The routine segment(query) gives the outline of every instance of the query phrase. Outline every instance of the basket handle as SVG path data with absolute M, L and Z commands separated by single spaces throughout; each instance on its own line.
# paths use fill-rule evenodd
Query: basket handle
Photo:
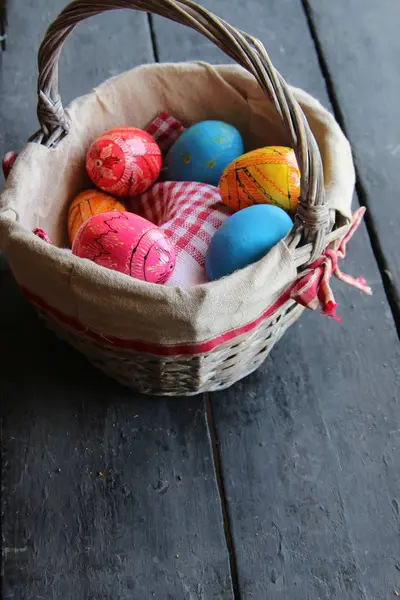
M 233 27 L 226 22 L 190 0 L 73 0 L 59 15 L 48 29 L 39 50 L 38 59 L 39 74 L 38 81 L 38 114 L 41 130 L 31 139 L 47 146 L 55 146 L 69 131 L 69 120 L 64 111 L 58 89 L 58 61 L 65 40 L 79 22 L 89 17 L 109 10 L 127 8 L 154 13 L 192 28 L 202 34 L 254 76 L 263 90 L 273 103 L 290 137 L 297 159 L 301 175 L 301 191 L 293 233 L 299 242 L 300 237 L 314 244 L 310 262 L 320 255 L 325 247 L 326 237 L 329 227 L 329 213 L 325 198 L 322 162 L 317 144 L 302 110 L 283 78 L 273 66 L 263 45 L 259 40 Z

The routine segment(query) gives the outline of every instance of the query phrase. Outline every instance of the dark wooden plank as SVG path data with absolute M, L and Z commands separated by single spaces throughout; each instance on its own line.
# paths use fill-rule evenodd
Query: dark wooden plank
M 57 340 L 40 322 L 18 291 L 3 261 L 0 266 L 0 390 L 2 405 L 2 574 L 2 598 L 29 600 L 72 598 L 76 600 L 195 599 L 231 599 L 232 593 L 222 517 L 203 400 L 198 398 L 176 400 L 147 398 L 120 387 L 89 366 L 83 357 Z M 113 73 L 153 59 L 146 15 L 121 10 L 82 24 L 65 47 L 60 79 L 67 101 Z M 62 0 L 26 2 L 21 0 L 10 5 L 10 42 L 4 61 L 0 109 L 2 121 L 0 151 L 19 147 L 35 128 L 36 49 L 45 26 L 63 6 Z
M 397 201 L 400 179 L 398 166 L 400 153 L 400 122 L 398 116 L 398 99 L 400 87 L 400 75 L 398 67 L 400 56 L 400 39 L 398 35 L 398 25 L 400 21 L 400 4 L 395 0 L 384 0 L 378 3 L 371 0 L 341 0 L 332 3 L 327 0 L 305 0 L 317 39 L 322 46 L 322 57 L 334 90 L 334 96 L 340 108 L 340 116 L 352 142 L 360 183 L 360 192 L 370 211 L 371 226 L 384 272 L 384 277 L 391 299 L 398 327 L 400 327 L 400 257 L 396 241 L 400 224 L 400 207 Z
M 399 400 L 397 367 L 400 353 L 391 317 L 367 241 L 364 230 L 353 242 L 346 268 L 355 272 L 361 259 L 372 282 L 375 273 L 374 297 L 366 304 L 356 291 L 334 287 L 344 322 L 339 325 L 315 314 L 307 314 L 286 334 L 260 371 L 227 392 L 213 395 L 212 399 L 232 527 L 237 545 L 240 581 L 244 598 L 309 598 L 315 599 L 342 598 L 385 599 L 398 588 L 399 519 L 397 509 L 400 482 L 396 464 L 400 457 L 397 440 L 400 421 L 398 411 Z
M 176 400 L 146 398 L 118 386 L 88 365 L 86 361 L 44 329 L 17 290 L 4 268 L 0 274 L 4 310 L 0 313 L 2 366 L 1 383 L 3 414 L 3 598 L 33 599 L 46 598 L 84 600 L 148 598 L 232 598 L 218 496 L 202 398 Z
M 307 314 L 287 332 L 263 367 L 256 373 L 227 391 L 210 395 L 210 401 L 214 417 L 229 519 L 235 551 L 240 599 L 276 599 L 315 600 L 337 598 L 379 600 L 392 596 L 399 583 L 398 495 L 399 479 L 395 466 L 398 459 L 399 403 L 397 367 L 399 356 L 399 345 L 377 265 L 363 226 L 350 245 L 346 269 L 357 274 L 361 271 L 374 287 L 373 298 L 362 297 L 357 291 L 333 284 L 344 322 L 340 325 L 317 314 Z M 301 2 L 276 0 L 265 3 L 253 0 L 251 6 L 226 4 L 217 0 L 204 0 L 203 4 L 234 24 L 259 37 L 268 49 L 275 65 L 290 83 L 301 86 L 329 106 L 326 89 Z M 227 62 L 222 54 L 194 33 L 156 19 L 155 28 L 161 60 L 179 60 L 181 48 L 185 48 L 185 58 Z
M 76 96 L 89 92 L 91 88 L 109 77 L 140 64 L 154 61 L 147 17 L 145 14 L 127 10 L 118 10 L 91 18 L 80 24 L 67 40 L 61 56 L 59 80 L 62 99 L 65 106 Z M 37 55 L 38 48 L 49 24 L 68 3 L 63 0 L 16 0 L 8 4 L 8 42 L 7 51 L 2 54 L 2 78 L 0 90 L 0 154 L 12 148 L 19 149 L 38 127 L 36 115 Z
M 259 0 L 252 0 L 248 5 L 244 2 L 226 3 L 222 0 L 202 0 L 201 5 L 219 15 L 235 25 L 257 37 L 263 42 L 273 60 L 275 65 L 282 73 L 290 84 L 301 87 L 326 102 L 326 90 L 314 54 L 314 45 L 310 36 L 305 28 L 306 24 L 299 0 L 268 0 L 267 4 Z M 225 54 L 197 32 L 160 17 L 153 17 L 157 48 L 160 61 L 202 60 L 217 64 L 225 64 L 232 61 Z M 314 60 L 310 62 L 306 59 L 312 56 Z
M 5 51 L 6 47 L 6 39 L 7 31 L 6 33 L 7 23 L 7 13 L 6 0 L 0 0 L 0 51 Z

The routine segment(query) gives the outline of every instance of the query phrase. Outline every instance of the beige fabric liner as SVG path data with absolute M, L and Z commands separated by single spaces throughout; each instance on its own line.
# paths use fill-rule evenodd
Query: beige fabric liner
M 143 128 L 162 110 L 166 110 L 186 125 L 205 119 L 222 119 L 238 127 L 243 136 L 246 150 L 268 145 L 290 145 L 289 140 L 274 108 L 251 75 L 238 66 L 211 66 L 204 63 L 181 63 L 143 66 L 108 80 L 90 93 L 73 101 L 67 111 L 71 121 L 71 131 L 54 150 L 28 142 L 19 155 L 0 198 L 0 248 L 6 254 L 17 281 L 59 311 L 78 320 L 98 333 L 153 343 L 172 344 L 204 341 L 255 319 L 271 304 L 296 275 L 296 267 L 291 253 L 283 241 L 260 261 L 220 281 L 184 289 L 148 284 L 100 267 L 47 244 L 31 233 L 33 227 L 43 227 L 57 246 L 67 246 L 66 216 L 69 203 L 78 192 L 90 186 L 84 167 L 86 150 L 92 141 L 105 130 L 118 125 L 133 125 Z M 324 167 L 325 185 L 329 205 L 346 219 L 350 219 L 355 177 L 350 146 L 333 117 L 313 98 L 302 90 L 291 88 L 303 108 L 320 149 Z

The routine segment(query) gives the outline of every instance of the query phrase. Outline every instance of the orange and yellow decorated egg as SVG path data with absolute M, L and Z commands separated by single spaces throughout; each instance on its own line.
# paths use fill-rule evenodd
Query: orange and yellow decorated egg
M 257 204 L 270 204 L 275 205 L 287 211 L 292 211 L 296 208 L 300 192 L 300 175 L 295 154 L 292 148 L 277 146 L 270 146 L 251 151 L 241 156 L 229 164 L 225 169 L 220 179 L 219 188 L 222 199 L 225 204 L 234 210 L 239 210 Z
M 86 190 L 77 195 L 72 202 L 69 208 L 68 217 L 68 233 L 71 245 L 80 226 L 92 216 L 96 214 L 113 211 L 125 212 L 125 208 L 121 203 L 111 196 L 97 190 Z

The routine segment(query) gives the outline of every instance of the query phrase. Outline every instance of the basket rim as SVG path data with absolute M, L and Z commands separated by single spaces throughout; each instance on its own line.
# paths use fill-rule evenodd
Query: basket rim
M 18 216 L 14 210 L 13 199 L 18 192 L 18 180 L 24 166 L 23 156 L 28 159 L 38 153 L 50 156 L 60 149 L 50 149 L 34 143 L 27 143 L 13 167 L 0 200 L 0 238 L 0 243 L 6 255 L 20 253 L 24 256 L 25 264 L 41 262 L 49 273 L 60 271 L 65 272 L 65 279 L 69 281 L 75 277 L 79 278 L 85 285 L 95 287 L 97 295 L 120 296 L 145 302 L 150 296 L 158 302 L 172 306 L 175 298 L 185 296 L 188 302 L 201 303 L 206 295 L 215 302 L 224 294 L 226 279 L 185 288 L 158 285 L 131 279 L 123 274 L 108 270 L 88 261 L 83 261 L 62 249 L 50 245 L 36 236 L 18 221 Z M 228 277 L 230 284 L 238 286 L 240 272 L 249 284 L 255 279 L 269 281 L 270 277 L 267 265 L 271 259 L 271 253 L 282 261 L 282 268 L 286 269 L 284 285 L 294 280 L 299 269 L 309 261 L 313 250 L 312 243 L 297 247 L 297 240 L 289 235 L 259 261 Z M 219 75 L 226 73 L 240 74 L 258 90 L 258 85 L 244 69 L 236 65 L 223 65 L 213 66 L 197 60 L 195 63 L 181 63 L 185 67 L 214 69 Z M 343 141 L 345 137 L 333 117 L 315 98 L 303 91 L 293 88 L 294 93 L 327 119 Z M 96 94 L 101 87 L 128 74 L 144 70 L 175 69 L 181 65 L 174 63 L 143 65 L 107 80 L 96 89 Z M 334 211 L 340 228 L 329 233 L 326 239 L 327 244 L 344 234 L 347 226 L 347 217 Z M 81 299 L 75 287 L 71 292 L 71 311 L 64 311 L 71 316 L 75 315 L 75 307 Z M 26 266 L 20 265 L 16 278 L 19 283 L 25 284 Z M 34 293 L 40 291 L 40 282 L 33 286 L 25 285 Z M 74 100 L 71 105 L 93 95 L 95 91 Z M 57 304 L 48 302 L 62 311 L 62 299 L 57 300 Z M 265 304 L 270 297 L 266 289 Z M 9 263 L 13 269 L 13 255 Z M 262 98 L 262 90 L 257 91 Z

